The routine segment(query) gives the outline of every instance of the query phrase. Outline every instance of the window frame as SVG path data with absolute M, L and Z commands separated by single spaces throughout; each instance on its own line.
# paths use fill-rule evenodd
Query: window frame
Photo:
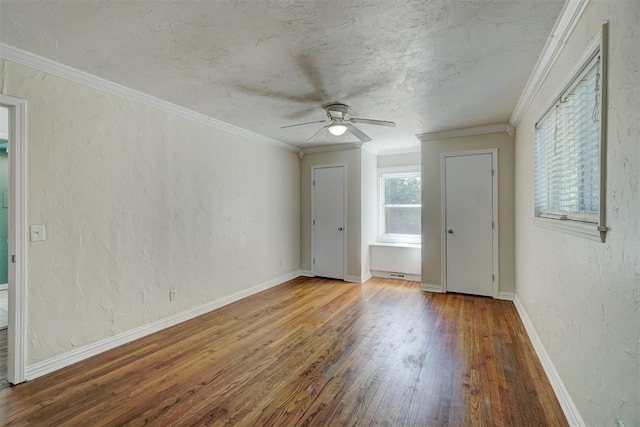
M 384 203 L 385 199 L 385 188 L 384 181 L 386 178 L 403 177 L 409 177 L 416 176 L 421 178 L 421 166 L 407 166 L 403 167 L 378 168 L 378 242 L 384 243 L 388 243 L 420 245 L 422 233 L 418 234 L 408 234 L 386 233 L 385 227 L 386 221 L 385 210 L 386 204 Z M 419 207 L 422 213 L 422 202 L 418 205 L 409 205 Z
M 533 221 L 535 225 L 600 242 L 604 242 L 608 228 L 606 224 L 606 176 L 607 114 L 608 105 L 607 101 L 608 79 L 608 23 L 604 23 L 601 32 L 594 38 L 577 64 L 563 84 L 558 94 L 536 122 L 536 126 L 541 122 L 564 96 L 575 87 L 579 80 L 590 66 L 596 57 L 600 56 L 600 104 L 599 161 L 599 178 L 600 182 L 599 191 L 599 208 L 597 216 L 597 222 L 586 222 L 575 219 L 555 218 L 551 215 L 540 216 L 536 213 L 535 194 L 535 187 L 533 193 Z M 532 130 L 535 147 L 535 125 Z M 534 162 L 533 174 L 536 171 Z

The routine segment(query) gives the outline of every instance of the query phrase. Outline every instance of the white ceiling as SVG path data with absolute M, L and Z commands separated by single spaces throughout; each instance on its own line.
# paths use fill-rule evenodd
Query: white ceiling
M 418 145 L 416 134 L 507 122 L 563 6 L 563 0 L 383 0 L 321 1 L 305 0 L 99 1 L 89 0 L 0 1 L 0 41 L 268 137 L 301 147 L 311 146 L 303 142 L 323 125 L 315 124 L 282 130 L 281 126 L 326 118 L 321 105 L 335 100 L 351 105 L 351 116 L 396 121 L 396 129 L 361 124 L 357 126 L 372 137 L 374 147 L 386 149 Z

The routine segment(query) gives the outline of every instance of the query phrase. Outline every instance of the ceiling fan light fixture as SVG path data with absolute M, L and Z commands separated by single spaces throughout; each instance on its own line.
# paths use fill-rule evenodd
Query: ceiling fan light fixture
M 347 127 L 341 124 L 333 124 L 335 125 L 331 125 L 328 129 L 331 134 L 335 136 L 340 136 L 344 134 L 347 130 Z

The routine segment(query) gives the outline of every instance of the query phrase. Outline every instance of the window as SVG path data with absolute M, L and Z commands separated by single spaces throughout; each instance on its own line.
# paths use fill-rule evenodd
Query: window
M 604 186 L 601 178 L 604 154 L 603 128 L 605 121 L 603 102 L 603 93 L 606 89 L 603 73 L 603 58 L 598 44 L 572 80 L 561 93 L 552 106 L 535 126 L 534 137 L 534 198 L 535 216 L 552 222 L 579 223 L 584 225 L 597 224 L 591 228 L 596 234 L 606 231 L 604 224 Z
M 408 169 L 380 170 L 379 174 L 380 178 L 380 233 L 379 240 L 385 242 L 421 243 L 421 180 L 420 171 L 415 168 Z

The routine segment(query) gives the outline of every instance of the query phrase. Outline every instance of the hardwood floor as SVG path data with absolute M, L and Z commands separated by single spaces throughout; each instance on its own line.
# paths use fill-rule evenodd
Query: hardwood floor
M 544 426 L 567 425 L 564 416 L 511 302 L 451 294 L 430 294 L 419 291 L 417 283 L 374 279 L 363 285 L 319 279 L 300 278 L 44 377 L 0 391 L 0 411 L 7 425 L 269 425 L 297 425 Z
M 8 346 L 7 327 L 0 329 L 0 389 L 8 387 L 10 385 L 7 381 L 7 348 Z

